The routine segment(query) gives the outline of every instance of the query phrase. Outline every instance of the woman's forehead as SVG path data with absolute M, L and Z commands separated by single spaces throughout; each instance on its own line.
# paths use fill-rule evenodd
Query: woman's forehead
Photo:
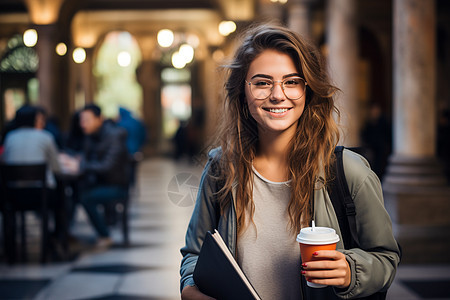
M 269 49 L 264 51 L 260 54 L 250 63 L 249 68 L 247 73 L 248 77 L 252 77 L 257 74 L 261 74 L 268 75 L 274 78 L 282 77 L 288 74 L 298 73 L 298 68 L 295 64 L 293 60 L 288 54 L 278 51 Z

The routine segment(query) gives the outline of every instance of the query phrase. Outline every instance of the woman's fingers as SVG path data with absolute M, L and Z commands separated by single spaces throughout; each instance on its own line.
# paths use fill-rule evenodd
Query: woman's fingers
M 334 260 L 345 259 L 345 255 L 342 253 L 338 251 L 334 250 L 320 250 L 322 251 L 317 251 L 313 253 L 314 258 L 319 259 L 330 259 Z
M 316 283 L 336 286 L 342 288 L 348 287 L 351 280 L 351 273 L 350 268 L 344 254 L 337 251 L 324 250 L 322 251 L 317 251 L 314 255 L 315 258 L 319 259 L 302 264 L 302 274 L 309 281 Z

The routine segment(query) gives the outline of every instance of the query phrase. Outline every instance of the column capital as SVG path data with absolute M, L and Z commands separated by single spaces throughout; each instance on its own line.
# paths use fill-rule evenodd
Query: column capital
M 54 23 L 58 21 L 59 17 L 60 10 L 63 4 L 64 0 L 42 0 L 38 1 L 32 0 L 24 0 L 27 7 L 32 21 L 37 24 L 50 24 Z

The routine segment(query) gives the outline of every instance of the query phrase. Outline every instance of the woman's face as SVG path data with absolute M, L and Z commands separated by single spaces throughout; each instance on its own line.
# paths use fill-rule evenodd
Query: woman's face
M 301 97 L 296 100 L 290 100 L 283 91 L 281 84 L 283 80 L 300 77 L 298 70 L 290 56 L 284 53 L 269 49 L 264 51 L 250 64 L 246 79 L 245 95 L 249 110 L 252 116 L 257 122 L 259 132 L 274 132 L 281 133 L 286 131 L 290 131 L 294 134 L 297 126 L 297 122 L 304 110 L 306 97 L 304 90 Z M 256 85 L 266 85 L 267 81 L 274 82 L 272 93 L 267 98 L 260 100 L 255 97 L 256 93 L 255 90 Z M 248 82 L 252 82 L 249 86 Z M 252 94 L 251 89 L 254 89 Z M 287 84 L 290 84 L 288 80 Z

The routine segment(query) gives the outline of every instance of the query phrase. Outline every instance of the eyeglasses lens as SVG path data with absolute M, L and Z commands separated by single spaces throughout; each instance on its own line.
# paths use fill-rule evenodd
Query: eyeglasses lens
M 306 85 L 305 81 L 299 77 L 295 77 L 293 78 L 287 78 L 281 82 L 282 89 L 284 93 L 287 98 L 292 100 L 296 100 L 302 97 L 305 91 Z M 268 98 L 271 94 L 276 83 L 272 80 L 255 78 L 250 83 L 251 92 L 253 96 L 257 99 L 264 99 Z

